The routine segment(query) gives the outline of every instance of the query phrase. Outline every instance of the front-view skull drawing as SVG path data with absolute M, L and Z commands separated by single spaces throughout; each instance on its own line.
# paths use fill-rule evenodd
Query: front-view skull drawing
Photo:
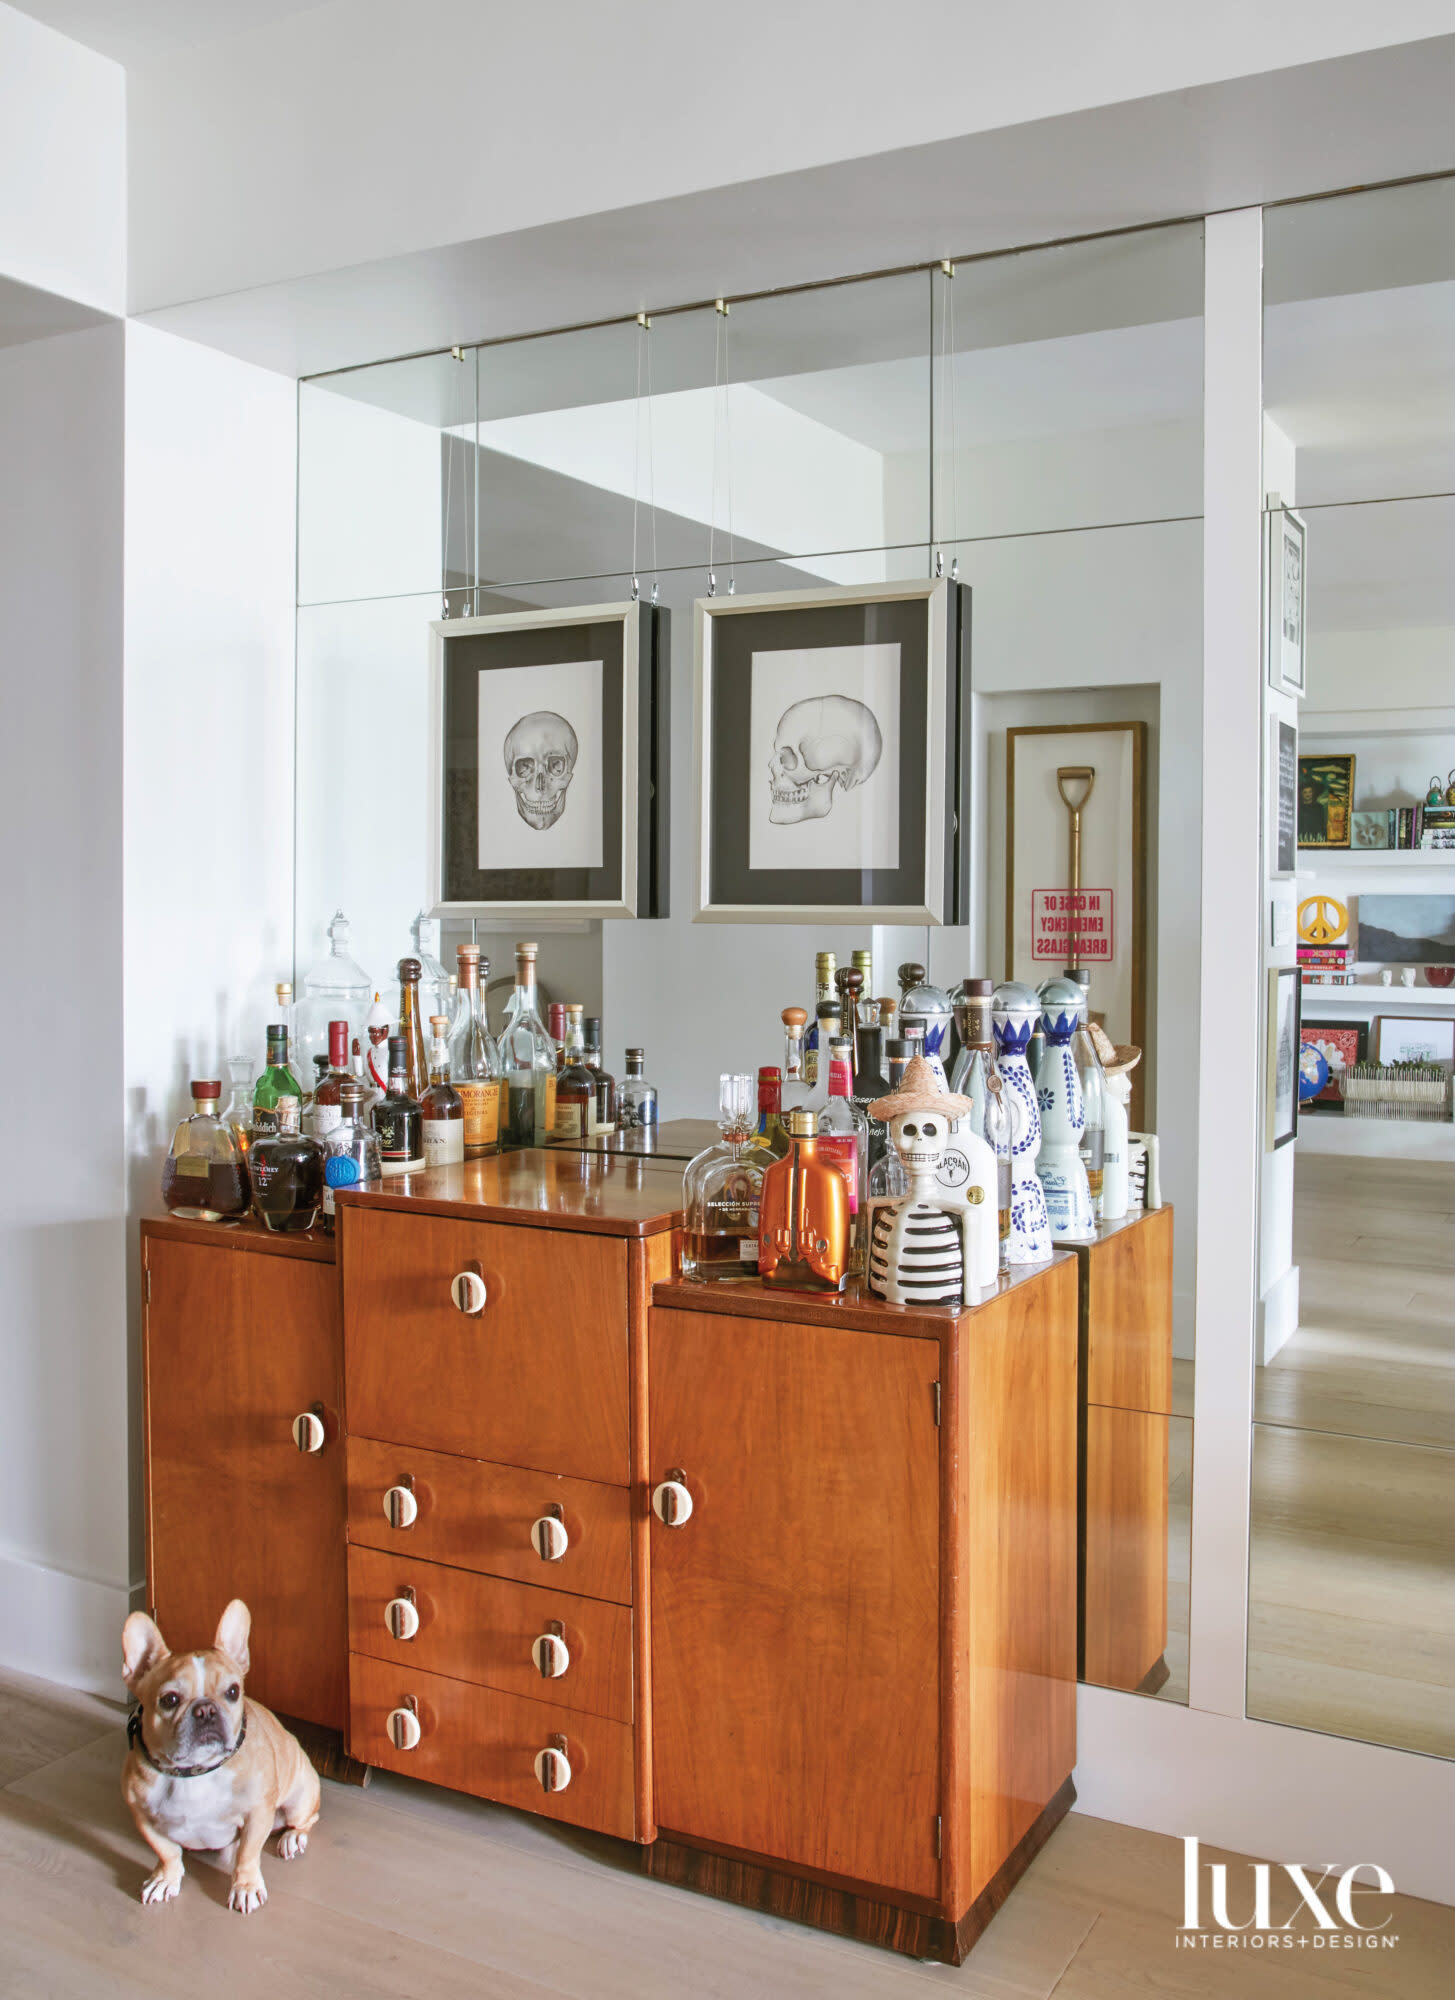
M 863 783 L 872 775 L 882 755 L 882 736 L 874 714 L 863 702 L 837 693 L 792 703 L 779 720 L 769 771 L 772 799 L 769 817 L 772 824 L 784 825 L 827 816 L 838 789 L 849 790 Z
M 517 720 L 504 741 L 504 763 L 521 818 L 535 830 L 547 829 L 561 817 L 578 756 L 578 740 L 574 728 L 563 716 L 551 711 L 535 711 Z

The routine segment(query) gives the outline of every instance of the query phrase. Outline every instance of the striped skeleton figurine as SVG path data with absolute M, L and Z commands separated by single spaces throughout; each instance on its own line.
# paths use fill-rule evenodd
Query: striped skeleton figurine
M 892 1140 L 909 1177 L 908 1198 L 876 1206 L 871 1222 L 868 1281 L 870 1291 L 893 1304 L 960 1304 L 966 1296 L 995 1284 L 1000 1261 L 995 1158 L 989 1146 L 965 1125 L 954 1133 L 955 1145 L 966 1153 L 970 1169 L 966 1185 L 952 1198 L 936 1179 L 954 1125 L 969 1118 L 971 1100 L 948 1092 L 925 1059 L 916 1055 L 908 1065 L 899 1090 L 869 1106 L 870 1116 L 888 1123 Z

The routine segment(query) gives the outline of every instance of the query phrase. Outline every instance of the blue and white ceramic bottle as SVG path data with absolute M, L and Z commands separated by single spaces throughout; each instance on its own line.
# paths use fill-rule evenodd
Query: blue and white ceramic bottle
M 1041 1143 L 1041 1125 L 1035 1085 L 1031 1077 L 1025 1053 L 1042 1008 L 1035 989 L 1017 982 L 1006 982 L 996 987 L 992 1000 L 992 1020 L 999 1068 L 1010 1110 L 1011 1175 L 1010 1225 L 1006 1246 L 1006 1262 L 1013 1266 L 1045 1261 L 1052 1255 L 1053 1243 L 1042 1186 L 1035 1167 Z
M 1080 1153 L 1086 1115 L 1071 1043 L 1085 1006 L 1085 993 L 1078 983 L 1062 976 L 1045 981 L 1039 989 L 1040 1018 L 1046 1045 L 1036 1082 L 1043 1139 L 1036 1168 L 1042 1187 L 1053 1241 L 1086 1241 L 1095 1234 L 1095 1219 L 1087 1170 Z

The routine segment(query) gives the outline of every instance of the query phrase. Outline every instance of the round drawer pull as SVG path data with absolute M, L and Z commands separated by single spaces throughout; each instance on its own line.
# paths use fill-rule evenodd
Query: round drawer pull
M 543 1791 L 549 1794 L 564 1791 L 572 1780 L 572 1771 L 567 1752 L 567 1739 L 560 1735 L 551 1737 L 547 1747 L 538 1752 L 534 1759 L 535 1773 Z
M 396 1750 L 408 1752 L 416 1749 L 421 1739 L 421 1726 L 415 1708 L 411 1705 L 392 1709 L 386 1719 L 386 1731 L 391 1743 Z
M 482 1313 L 487 1301 L 487 1288 L 483 1277 L 477 1267 L 466 1267 L 451 1280 L 450 1290 L 453 1303 L 460 1312 L 468 1316 L 477 1316 Z
M 566 1674 L 570 1665 L 570 1655 L 560 1623 L 552 1620 L 547 1629 L 533 1641 L 531 1651 L 534 1664 L 543 1678 L 560 1678 Z
M 418 1501 L 412 1489 L 412 1480 L 389 1486 L 383 1497 L 383 1511 L 390 1526 L 396 1529 L 409 1529 L 418 1517 Z
M 531 1541 L 537 1553 L 544 1562 L 559 1562 L 566 1555 L 569 1545 L 569 1535 L 566 1527 L 558 1512 L 552 1512 L 543 1515 L 533 1522 L 530 1531 Z
M 420 1624 L 419 1614 L 412 1590 L 391 1600 L 386 1604 L 384 1617 L 387 1629 L 395 1640 L 405 1642 L 413 1640 L 418 1632 Z
M 314 1454 L 323 1450 L 326 1440 L 325 1428 L 322 1420 L 321 1407 L 298 1414 L 293 1421 L 291 1429 L 294 1442 L 301 1453 Z
M 694 1505 L 691 1494 L 685 1483 L 685 1475 L 679 1468 L 672 1468 L 664 1481 L 655 1488 L 652 1495 L 652 1507 L 663 1525 L 673 1529 L 683 1526 L 691 1516 Z

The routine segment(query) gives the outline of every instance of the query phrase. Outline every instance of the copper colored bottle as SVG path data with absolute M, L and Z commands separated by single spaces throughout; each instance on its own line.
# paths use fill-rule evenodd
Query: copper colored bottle
M 838 1292 L 844 1289 L 853 1241 L 848 1188 L 837 1164 L 818 1155 L 814 1113 L 801 1110 L 788 1114 L 790 1152 L 770 1166 L 764 1178 L 760 1207 L 759 1274 L 767 1284 L 787 1289 Z
M 421 1100 L 429 1084 L 428 1060 L 420 1000 L 421 960 L 407 956 L 399 961 L 400 1001 L 397 1034 L 405 1041 L 406 1075 L 409 1097 L 416 1101 Z

